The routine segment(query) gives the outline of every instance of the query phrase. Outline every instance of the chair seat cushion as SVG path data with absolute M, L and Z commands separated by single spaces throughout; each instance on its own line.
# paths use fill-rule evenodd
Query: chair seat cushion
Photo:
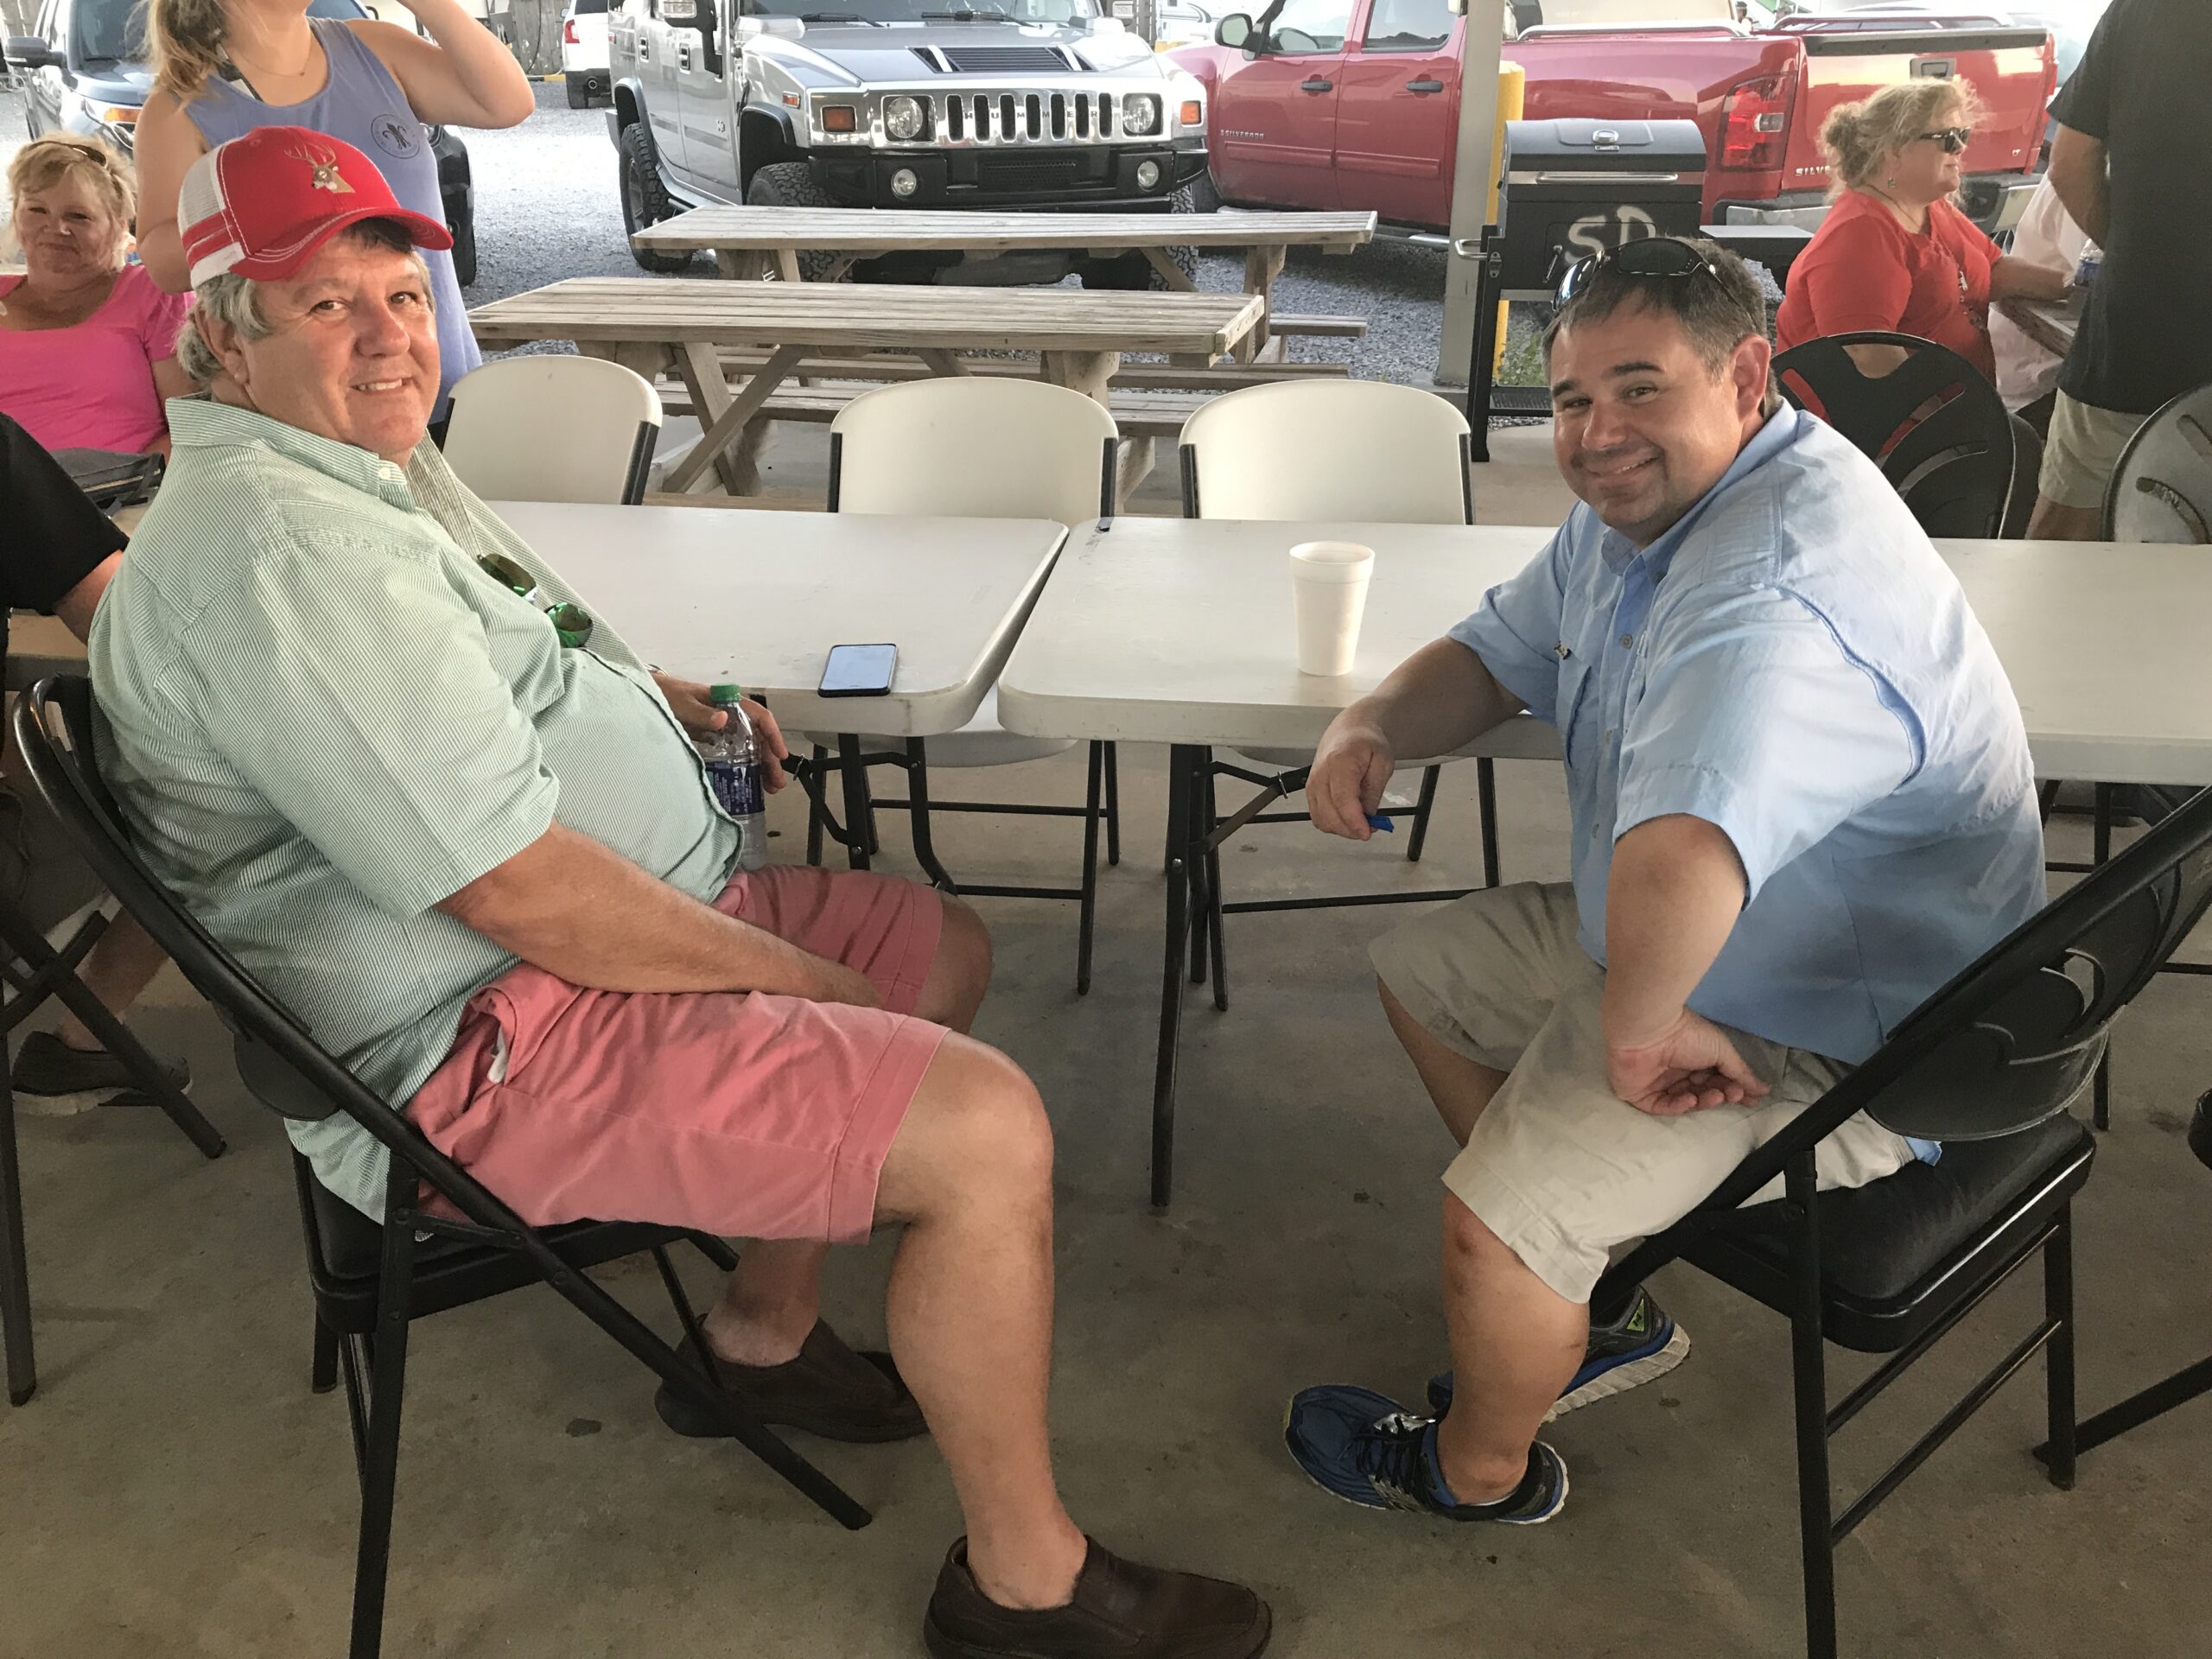
M 1908 1300 L 1949 1263 L 2093 1147 L 2088 1132 L 2063 1113 L 2029 1129 L 1986 1141 L 1948 1142 L 1936 1164 L 1917 1162 L 1862 1188 L 1821 1192 L 1818 1202 L 1822 1276 L 1829 1294 L 1868 1306 Z M 1732 1279 L 1709 1255 L 1713 1250 L 1741 1249 L 1777 1268 L 1787 1269 L 1787 1224 L 1781 1202 L 1745 1208 L 1719 1222 L 1685 1255 Z
M 957 732 L 927 738 L 925 753 L 931 770 L 1006 766 L 1048 758 L 1074 747 L 1073 740 L 1031 737 L 1008 732 L 998 721 L 996 686 L 988 690 L 974 717 Z M 817 744 L 835 753 L 836 740 L 835 734 L 798 734 L 789 737 L 793 745 Z M 899 740 L 863 737 L 864 747 L 894 745 Z

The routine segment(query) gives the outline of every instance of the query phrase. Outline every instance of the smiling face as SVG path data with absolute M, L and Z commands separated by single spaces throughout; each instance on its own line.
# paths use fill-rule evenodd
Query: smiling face
M 22 192 L 14 205 L 13 225 L 23 245 L 25 265 L 34 283 L 72 285 L 120 270 L 128 229 L 88 180 L 74 171 L 62 175 L 46 188 Z
M 1762 423 L 1771 346 L 1762 336 L 1746 335 L 1717 368 L 1710 366 L 1679 321 L 1647 303 L 1624 303 L 1602 318 L 1572 321 L 1552 341 L 1549 361 L 1557 464 L 1568 486 L 1605 523 L 1642 548 L 1656 540 L 1716 484 Z
M 1964 154 L 1949 154 L 1936 139 L 1914 136 L 1888 155 L 1881 179 L 1895 178 L 1895 184 L 1882 187 L 1899 202 L 1922 206 L 1948 198 L 1962 186 Z M 1931 132 L 1969 125 L 1962 105 L 1955 100 L 1938 110 L 1923 130 Z
M 439 353 L 427 276 L 418 255 L 343 233 L 327 243 L 294 278 L 260 285 L 260 310 L 271 332 L 256 341 L 218 327 L 208 340 L 244 403 L 274 419 L 403 464 L 425 435 L 439 384 Z

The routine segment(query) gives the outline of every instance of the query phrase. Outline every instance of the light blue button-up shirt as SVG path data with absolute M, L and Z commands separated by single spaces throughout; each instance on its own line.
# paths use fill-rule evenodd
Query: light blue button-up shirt
M 1915 1006 L 2044 904 L 2043 841 L 2022 715 L 1999 663 L 1950 571 L 1878 469 L 1817 417 L 1783 408 L 1752 437 L 1717 485 L 1662 537 L 1641 551 L 1579 504 L 1541 555 L 1452 631 L 1530 711 L 1560 731 L 1572 803 L 1580 944 L 1602 965 L 1612 842 L 1648 819 L 1683 813 L 1710 821 L 1731 837 L 1748 878 L 1747 906 L 1688 1005 L 1707 1018 L 1849 1064 L 1862 1063 Z

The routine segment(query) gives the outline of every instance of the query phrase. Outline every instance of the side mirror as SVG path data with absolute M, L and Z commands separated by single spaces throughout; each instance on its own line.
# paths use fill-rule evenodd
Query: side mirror
M 1246 49 L 1255 36 L 1253 21 L 1248 14 L 1232 13 L 1221 20 L 1217 28 L 1215 40 L 1219 45 L 1234 49 Z
M 28 71 L 49 67 L 65 67 L 62 57 L 43 38 L 29 36 L 8 36 L 5 41 L 4 53 L 8 67 L 21 71 Z

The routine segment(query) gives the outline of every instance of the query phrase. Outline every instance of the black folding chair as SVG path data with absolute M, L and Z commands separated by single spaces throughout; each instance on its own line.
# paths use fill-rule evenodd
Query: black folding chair
M 549 1285 L 670 1386 L 725 1423 L 730 1434 L 843 1526 L 865 1526 L 868 1512 L 712 1383 L 698 1325 L 667 1255 L 667 1244 L 689 1238 L 720 1263 L 732 1261 L 721 1243 L 662 1226 L 586 1221 L 542 1230 L 530 1226 L 338 1062 L 206 931 L 140 861 L 94 767 L 92 687 L 75 676 L 43 679 L 17 704 L 15 733 L 38 787 L 124 907 L 144 925 L 232 1030 L 240 1074 L 257 1099 L 284 1118 L 316 1122 L 343 1111 L 372 1134 L 391 1154 L 384 1221 L 378 1225 L 345 1205 L 302 1172 L 302 1207 L 316 1312 L 315 1383 L 328 1387 L 335 1361 L 343 1361 L 362 1497 L 350 1659 L 374 1659 L 380 1648 L 410 1325 L 413 1319 L 543 1281 Z M 690 1363 L 588 1276 L 588 1268 L 641 1250 L 652 1253 L 696 1363 Z M 425 1208 L 429 1197 L 442 1197 L 467 1219 L 459 1222 Z
M 14 1107 L 4 1039 L 52 998 L 78 1016 L 129 1071 L 137 1091 L 165 1114 L 207 1158 L 214 1159 L 226 1149 L 223 1138 L 164 1074 L 159 1063 L 77 976 L 77 969 L 106 928 L 105 916 L 94 912 L 57 950 L 22 911 L 0 897 L 0 1343 L 4 1344 L 9 1400 L 14 1407 L 28 1403 L 37 1386 Z
M 1632 1251 L 1608 1274 L 1595 1299 L 1604 1302 L 1679 1257 L 1790 1318 L 1808 1654 L 1817 1659 L 1836 1655 L 1834 1548 L 2040 1349 L 2046 1353 L 2048 1478 L 2062 1489 L 2072 1485 L 2076 1450 L 2070 1202 L 2089 1175 L 2095 1142 L 2066 1111 L 2090 1082 L 2113 1020 L 2212 905 L 2212 790 L 2207 790 L 2012 934 L 1921 1005 L 1878 1052 L 1742 1164 L 1689 1217 Z M 1839 1516 L 1830 1491 L 1828 1440 L 2012 1274 L 2040 1253 L 2044 1268 L 2044 1318 Z M 1893 1132 L 1943 1141 L 1942 1157 L 1854 1190 L 1816 1192 L 1816 1143 L 1861 1109 Z M 1889 1358 L 1832 1408 L 1827 1402 L 1824 1342 Z M 1779 1175 L 1783 1198 L 1738 1208 Z
M 2212 383 L 2177 395 L 2150 416 L 2123 450 L 2104 500 L 2101 535 L 2107 542 L 2212 544 Z
M 1993 538 L 2003 525 L 2017 461 L 2013 421 L 1993 385 L 1967 359 L 1931 341 L 1903 334 L 1871 331 L 1824 337 L 1803 343 L 1774 359 L 1773 372 L 1785 396 L 1801 408 L 1816 404 L 1821 416 L 1876 463 L 1930 537 Z M 1887 376 L 1869 377 L 1846 350 L 1853 346 L 1897 346 L 1912 355 Z

